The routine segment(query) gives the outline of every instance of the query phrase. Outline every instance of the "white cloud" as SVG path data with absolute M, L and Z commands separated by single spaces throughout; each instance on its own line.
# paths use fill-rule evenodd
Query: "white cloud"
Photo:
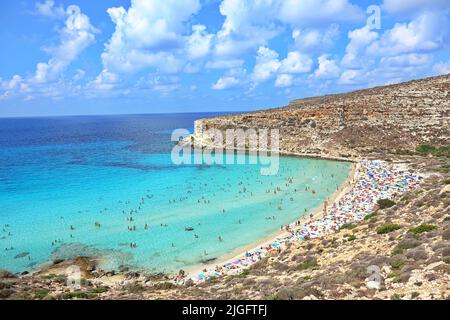
M 369 46 L 368 51 L 371 55 L 385 56 L 388 55 L 395 55 L 418 52 L 420 53 L 436 51 L 446 46 L 449 40 L 449 24 L 447 19 L 444 15 L 437 13 L 425 12 L 408 23 L 396 23 L 393 28 L 385 32 L 379 40 L 374 42 Z
M 234 77 L 230 76 L 226 76 L 219 78 L 217 82 L 214 85 L 213 83 L 212 89 L 217 90 L 222 90 L 232 88 L 238 86 L 241 82 L 240 80 Z
M 235 56 L 247 51 L 267 44 L 267 41 L 277 35 L 280 30 L 275 23 L 276 18 L 279 5 L 279 0 L 265 0 L 253 1 L 231 0 L 223 0 L 220 5 L 220 13 L 226 18 L 221 29 L 217 34 L 217 40 L 215 48 L 216 54 L 220 56 Z
M 438 11 L 450 10 L 450 1 L 446 0 L 393 0 L 384 0 L 382 7 L 384 9 L 389 13 L 394 14 L 404 14 L 419 13 L 427 10 Z
M 72 92 L 79 92 L 78 88 L 62 80 L 63 74 L 72 62 L 90 45 L 95 41 L 95 33 L 98 31 L 91 25 L 89 17 L 82 13 L 79 7 L 75 5 L 70 5 L 65 12 L 66 19 L 64 27 L 59 32 L 59 42 L 56 46 L 45 49 L 52 57 L 46 62 L 37 62 L 35 74 L 24 79 L 18 75 L 14 76 L 11 80 L 3 83 L 1 88 L 6 91 L 1 96 L 11 96 L 15 95 L 26 94 L 26 99 L 31 99 L 35 95 L 40 95 L 49 97 L 54 99 L 58 99 Z M 38 5 L 42 14 L 50 14 L 49 10 L 55 10 L 53 1 Z M 77 82 L 82 76 L 79 70 L 73 79 Z
M 104 68 L 111 72 L 132 72 L 148 67 L 158 67 L 165 70 L 168 64 L 176 64 L 176 67 L 170 67 L 171 70 L 179 70 L 181 63 L 174 53 L 176 49 L 184 45 L 183 29 L 188 19 L 200 9 L 200 0 L 188 0 L 184 1 L 172 0 L 161 1 L 157 0 L 132 0 L 130 8 L 126 10 L 122 7 L 110 7 L 107 11 L 115 25 L 115 30 L 104 51 L 101 56 Z M 193 30 L 197 37 L 189 40 L 196 42 L 205 36 L 204 29 L 198 26 Z M 191 51 L 193 55 L 204 54 L 204 46 L 200 51 Z
M 205 56 L 209 53 L 211 46 L 213 35 L 206 32 L 206 27 L 203 25 L 194 25 L 192 28 L 193 32 L 191 36 L 189 36 L 187 41 L 188 43 L 188 53 L 190 58 L 195 59 L 201 58 Z
M 199 63 L 189 62 L 184 66 L 183 72 L 190 74 L 194 74 L 200 72 L 200 71 L 202 67 L 203 66 Z
M 346 48 L 344 57 L 343 58 L 341 64 L 346 67 L 353 68 L 358 68 L 368 64 L 368 59 L 362 59 L 362 57 L 365 53 L 367 46 L 378 38 L 378 33 L 370 30 L 368 26 L 364 26 L 364 27 L 350 31 L 349 30 L 348 37 L 350 40 Z
M 432 70 L 432 71 L 434 75 L 441 75 L 450 74 L 450 60 L 446 62 L 440 62 L 433 65 Z
M 311 70 L 313 64 L 313 60 L 307 55 L 294 51 L 293 52 L 289 52 L 287 57 L 282 61 L 279 71 L 282 73 L 305 73 Z
M 292 33 L 292 37 L 294 40 L 295 45 L 299 50 L 304 51 L 323 50 L 332 46 L 336 40 L 339 36 L 339 24 L 334 23 L 324 30 L 320 29 L 294 29 Z
M 175 76 L 163 76 L 157 75 L 159 76 L 155 76 L 150 82 L 150 85 L 153 90 L 158 92 L 163 95 L 167 95 L 174 91 L 178 90 L 180 87 L 180 81 L 179 77 Z
M 316 78 L 323 79 L 334 79 L 338 77 L 339 77 L 340 72 L 340 68 L 337 64 L 336 60 L 330 59 L 328 55 L 325 54 L 318 57 L 318 67 L 315 71 L 314 74 Z
M 413 53 L 409 54 L 400 55 L 392 57 L 385 57 L 381 58 L 380 62 L 380 66 L 387 67 L 402 67 L 421 66 L 425 66 L 431 63 L 432 59 L 432 56 L 428 54 L 422 54 Z
M 268 41 L 280 33 L 286 25 L 299 29 L 305 28 L 297 42 L 300 48 L 316 47 L 322 44 L 330 44 L 337 35 L 337 23 L 361 21 L 365 20 L 365 14 L 360 8 L 352 4 L 347 0 L 263 0 L 253 1 L 231 0 L 223 0 L 220 6 L 220 13 L 226 17 L 221 29 L 217 34 L 215 52 L 219 55 L 238 55 L 249 50 L 268 45 Z
M 0 82 L 2 86 L 2 89 L 7 90 L 11 90 L 19 88 L 19 87 L 23 82 L 24 81 L 22 77 L 19 75 L 15 75 L 9 80 L 4 80 Z
M 281 65 L 280 61 L 278 59 L 278 53 L 266 47 L 260 47 L 257 54 L 256 61 L 253 72 L 251 77 L 254 82 L 258 83 L 266 81 L 276 74 Z
M 276 77 L 275 84 L 278 87 L 287 87 L 293 85 L 293 74 L 298 74 L 310 72 L 313 65 L 313 61 L 309 55 L 298 53 L 300 52 L 294 51 L 288 52 L 287 57 L 281 61 L 278 59 L 279 55 L 277 52 L 266 47 L 260 47 L 257 52 L 256 61 L 253 71 L 250 77 L 254 87 L 260 83 L 262 83 Z
M 72 79 L 76 82 L 79 81 L 84 78 L 85 74 L 86 74 L 84 70 L 80 69 L 78 69 Z
M 247 73 L 246 69 L 240 68 L 235 68 L 227 71 L 225 75 L 217 80 L 217 82 L 212 85 L 212 89 L 217 90 L 223 90 L 236 87 L 246 83 Z
M 112 73 L 106 70 L 102 70 L 102 71 L 90 85 L 94 85 L 95 88 L 99 90 L 110 90 L 114 88 L 119 81 L 119 76 L 114 73 Z
M 81 12 L 79 7 L 71 4 L 66 11 L 67 19 L 65 23 L 65 27 L 60 31 L 60 42 L 58 46 L 47 50 L 52 54 L 52 58 L 47 63 L 41 62 L 37 64 L 36 71 L 33 81 L 39 83 L 43 83 L 55 80 L 69 66 L 71 62 L 75 60 L 81 52 L 94 42 L 96 30 L 90 23 L 89 17 L 82 13 Z
M 235 68 L 242 67 L 245 61 L 240 59 L 232 59 L 228 60 L 216 60 L 207 62 L 205 66 L 208 69 L 230 69 Z
M 352 85 L 359 84 L 365 81 L 366 81 L 366 75 L 364 71 L 360 70 L 345 70 L 341 75 L 338 81 L 341 84 Z
M 64 8 L 61 5 L 57 7 L 56 8 L 54 0 L 46 0 L 44 3 L 38 2 L 35 4 L 36 10 L 38 15 L 41 15 L 50 18 L 64 18 L 65 14 Z
M 350 40 L 346 48 L 345 54 L 341 61 L 341 65 L 344 69 L 338 83 L 347 85 L 368 86 L 395 83 L 430 74 L 430 70 L 437 74 L 439 70 L 433 68 L 433 53 L 446 48 L 449 38 L 448 18 L 441 14 L 434 12 L 423 12 L 407 23 L 398 23 L 380 35 L 376 32 L 365 27 L 348 32 L 348 36 Z
M 289 87 L 293 85 L 293 81 L 294 79 L 292 75 L 288 74 L 279 74 L 275 82 L 275 86 L 278 87 Z

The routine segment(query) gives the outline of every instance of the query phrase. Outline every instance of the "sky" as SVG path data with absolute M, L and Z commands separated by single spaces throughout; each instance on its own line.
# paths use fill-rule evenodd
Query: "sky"
M 342 92 L 450 73 L 450 0 L 246 0 L 113 0 L 103 1 L 81 0 L 44 0 L 38 1 L 0 0 L 0 117 L 26 116 L 191 112 L 244 111 L 283 106 L 293 99 Z

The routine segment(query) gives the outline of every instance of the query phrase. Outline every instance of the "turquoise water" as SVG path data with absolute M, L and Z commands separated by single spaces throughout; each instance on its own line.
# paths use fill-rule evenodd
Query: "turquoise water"
M 209 116 L 201 113 L 184 115 L 81 117 L 21 119 L 0 119 L 0 227 L 0 267 L 16 272 L 32 269 L 54 258 L 92 254 L 104 257 L 104 267 L 114 269 L 124 266 L 158 272 L 171 272 L 222 256 L 279 230 L 281 225 L 292 222 L 301 215 L 310 213 L 329 197 L 346 178 L 351 164 L 339 162 L 285 157 L 281 158 L 279 173 L 274 176 L 261 176 L 259 165 L 173 165 L 170 156 L 171 145 L 170 134 L 174 128 L 192 128 L 194 119 Z M 192 227 L 194 231 L 185 231 L 185 227 Z

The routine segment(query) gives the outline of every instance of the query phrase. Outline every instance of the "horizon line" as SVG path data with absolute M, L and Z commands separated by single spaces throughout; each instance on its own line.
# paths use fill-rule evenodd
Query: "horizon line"
M 14 115 L 10 116 L 0 116 L 0 119 L 17 119 L 40 118 L 54 118 L 75 117 L 79 117 L 102 116 L 122 116 L 157 115 L 171 115 L 194 114 L 231 114 L 236 113 L 236 114 L 250 111 L 241 110 L 239 111 L 199 111 L 177 112 L 159 112 L 137 113 L 116 113 L 94 114 L 78 114 L 56 115 L 41 115 L 19 116 Z

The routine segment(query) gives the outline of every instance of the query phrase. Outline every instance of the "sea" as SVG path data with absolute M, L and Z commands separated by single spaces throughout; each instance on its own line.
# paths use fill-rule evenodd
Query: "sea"
M 33 271 L 57 259 L 67 259 L 79 256 L 96 256 L 105 270 L 132 270 L 156 273 L 175 273 L 208 262 L 217 261 L 278 231 L 280 227 L 314 211 L 344 183 L 352 167 L 347 162 L 281 156 L 277 175 L 261 175 L 261 164 L 254 164 L 247 160 L 245 164 L 175 164 L 170 156 L 175 144 L 171 139 L 172 130 L 183 128 L 193 131 L 194 120 L 219 115 L 214 113 L 174 114 L 45 117 L 0 119 L 0 268 L 15 272 Z M 238 155 L 248 159 L 254 155 Z

